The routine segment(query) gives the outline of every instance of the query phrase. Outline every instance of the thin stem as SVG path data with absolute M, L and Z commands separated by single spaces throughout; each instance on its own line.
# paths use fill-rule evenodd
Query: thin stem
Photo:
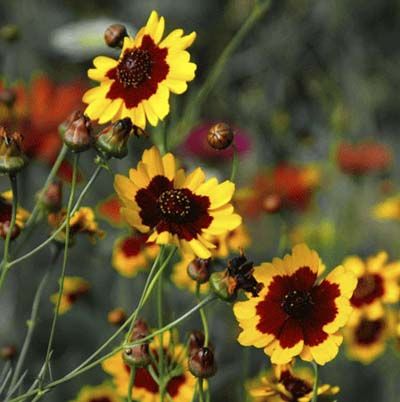
M 204 341 L 204 346 L 207 347 L 209 342 L 209 332 L 207 320 L 205 312 L 203 308 L 202 307 L 199 311 L 202 323 L 204 335 L 205 336 Z M 201 284 L 197 283 L 196 288 L 196 297 L 198 301 L 199 303 L 200 301 L 200 285 Z
M 129 382 L 128 386 L 127 395 L 127 402 L 132 402 L 132 390 L 134 385 L 135 379 L 136 369 L 135 367 L 131 367 L 130 370 Z
M 164 350 L 163 337 L 163 333 L 160 333 L 159 337 L 158 364 L 158 370 L 160 382 L 160 402 L 164 401 L 165 392 L 164 369 L 165 371 L 164 362 Z M 162 328 L 163 324 L 163 277 L 162 272 L 159 276 L 157 284 L 157 314 L 158 328 Z
M 237 148 L 235 144 L 232 144 L 233 151 L 232 164 L 231 172 L 230 181 L 235 182 L 235 181 L 237 174 L 239 161 L 238 157 L 238 153 Z
M 312 365 L 314 370 L 314 374 L 315 376 L 313 389 L 312 402 L 317 402 L 318 398 L 318 388 L 319 378 L 318 365 L 314 362 L 312 362 Z
M 65 221 L 43 242 L 29 252 L 22 256 L 8 263 L 8 269 L 15 265 L 21 262 L 35 254 L 52 242 L 55 237 L 66 227 L 67 220 L 63 220 Z M 72 210 L 71 215 L 78 209 L 84 197 L 91 186 L 96 179 L 100 172 L 103 166 L 97 166 L 91 177 L 78 198 Z
M 73 165 L 73 169 L 71 189 L 67 207 L 66 218 L 65 239 L 63 260 L 61 274 L 59 281 L 59 289 L 56 306 L 53 318 L 50 335 L 47 348 L 45 360 L 45 367 L 47 368 L 50 362 L 50 355 L 52 348 L 55 334 L 55 330 L 59 313 L 64 286 L 64 282 L 67 263 L 70 235 L 70 219 L 72 215 L 72 205 L 74 200 L 76 188 L 77 171 L 78 171 L 79 154 L 74 154 Z M 46 368 L 43 374 L 43 378 L 46 374 Z
M 7 231 L 6 237 L 4 245 L 4 251 L 3 258 L 1 264 L 0 289 L 1 289 L 4 283 L 5 278 L 9 269 L 8 261 L 9 257 L 9 253 L 11 238 L 16 222 L 16 218 L 18 206 L 18 192 L 17 179 L 16 175 L 10 174 L 9 177 L 12 193 L 12 206 L 11 219 L 9 227 Z
M 203 379 L 201 378 L 198 379 L 199 387 L 199 401 L 201 402 L 205 402 L 204 392 Z

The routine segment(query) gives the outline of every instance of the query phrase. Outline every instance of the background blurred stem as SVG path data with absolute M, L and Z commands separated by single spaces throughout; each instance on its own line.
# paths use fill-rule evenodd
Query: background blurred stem
M 136 369 L 135 367 L 131 367 L 130 370 L 129 382 L 128 387 L 127 398 L 127 402 L 132 402 L 132 390 L 134 383 L 135 379 Z
M 163 332 L 161 332 L 159 336 L 159 340 L 160 346 L 159 344 L 158 359 L 158 372 L 160 383 L 160 402 L 164 402 L 165 392 L 165 378 L 164 355 Z M 163 324 L 163 288 L 164 284 L 162 271 L 158 278 L 157 287 L 157 314 L 158 328 L 162 328 Z
M 238 166 L 239 162 L 237 149 L 234 143 L 232 145 L 233 150 L 232 163 L 230 181 L 235 182 L 235 181 L 237 174 Z
M 318 388 L 319 378 L 318 365 L 314 362 L 312 362 L 312 364 L 314 371 L 314 382 L 313 391 L 312 402 L 317 402 L 318 398 Z
M 204 333 L 204 346 L 207 347 L 209 342 L 209 332 L 207 320 L 206 315 L 203 308 L 202 307 L 199 311 Z M 196 288 L 196 297 L 199 304 L 200 302 L 200 285 L 201 284 L 197 283 Z

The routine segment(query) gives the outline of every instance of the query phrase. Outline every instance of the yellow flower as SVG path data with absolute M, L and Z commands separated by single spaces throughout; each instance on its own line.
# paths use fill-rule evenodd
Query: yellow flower
M 372 320 L 364 315 L 359 316 L 356 323 L 349 325 L 344 328 L 344 339 L 347 346 L 347 354 L 349 358 L 368 364 L 380 356 L 385 351 L 388 338 L 394 334 L 395 328 L 395 323 L 394 316 L 391 311 L 386 311 L 384 315 L 378 318 Z
M 176 343 L 171 339 L 172 335 L 167 331 L 163 336 L 163 343 L 170 372 L 174 371 L 178 374 L 171 377 L 166 386 L 166 390 L 173 401 L 180 402 L 191 402 L 196 384 L 196 378 L 188 371 L 187 362 L 186 349 L 184 345 Z M 142 402 L 157 402 L 160 400 L 159 387 L 150 374 L 147 368 L 136 368 L 134 385 L 132 389 L 132 399 Z M 107 359 L 102 364 L 103 370 L 112 376 L 118 394 L 123 397 L 127 397 L 130 373 L 130 368 L 123 362 L 122 352 L 119 352 Z M 158 359 L 157 351 L 159 346 L 159 337 L 155 337 L 150 346 L 150 350 L 153 354 L 155 359 Z
M 390 197 L 384 201 L 376 205 L 373 210 L 373 215 L 376 219 L 381 220 L 391 220 L 400 221 L 400 195 Z
M 159 247 L 153 243 L 147 243 L 148 236 L 140 233 L 132 233 L 131 235 L 122 237 L 116 240 L 113 251 L 112 262 L 112 266 L 122 275 L 128 277 L 133 277 L 141 270 L 147 268 L 150 262 L 155 258 L 159 251 Z
M 11 222 L 12 206 L 12 200 L 13 198 L 11 190 L 0 193 L 0 235 L 5 238 L 7 230 Z M 23 229 L 25 225 L 25 222 L 29 219 L 30 213 L 24 209 L 18 206 L 16 217 L 16 225 L 18 232 L 15 234 L 18 235 L 19 231 Z M 15 235 L 11 238 L 16 237 Z
M 211 254 L 210 249 L 214 249 L 215 245 L 208 241 L 206 236 L 218 236 L 223 235 L 239 226 L 241 222 L 241 217 L 233 212 L 233 207 L 230 202 L 236 186 L 228 180 L 220 184 L 214 177 L 206 181 L 203 170 L 198 168 L 190 174 L 186 175 L 183 169 L 177 169 L 174 156 L 169 153 L 161 157 L 160 153 L 156 147 L 144 151 L 142 159 L 138 164 L 137 169 L 130 169 L 129 178 L 121 175 L 116 175 L 114 185 L 116 191 L 122 203 L 121 214 L 130 225 L 143 233 L 150 233 L 148 242 L 155 242 L 159 244 L 176 244 L 183 253 L 193 253 L 201 258 L 209 258 Z
M 89 283 L 85 280 L 83 278 L 66 276 L 64 279 L 63 293 L 61 297 L 61 301 L 60 305 L 59 314 L 63 314 L 70 310 L 73 304 L 81 297 L 87 293 L 90 287 Z M 54 293 L 50 298 L 51 302 L 56 305 L 58 297 L 58 293 Z
M 346 258 L 343 263 L 344 266 L 355 274 L 358 280 L 357 286 L 351 299 L 351 303 L 354 309 L 349 324 L 357 323 L 360 315 L 365 314 L 368 319 L 373 320 L 380 318 L 384 315 L 384 304 L 398 303 L 400 294 L 400 288 L 397 281 L 400 275 L 400 261 L 388 263 L 388 254 L 383 251 L 364 260 L 356 256 L 351 256 Z
M 241 249 L 244 249 L 248 247 L 251 241 L 247 230 L 243 224 L 234 230 L 221 236 L 207 237 L 208 240 L 216 246 L 216 248 L 211 250 L 212 258 L 227 258 L 230 252 L 237 252 Z M 171 276 L 172 281 L 180 288 L 188 290 L 192 292 L 196 292 L 196 282 L 187 275 L 187 268 L 190 262 L 194 260 L 197 257 L 192 253 L 182 254 L 180 261 L 174 265 Z M 208 283 L 200 286 L 200 291 L 205 294 L 209 289 Z
M 89 78 L 98 81 L 100 85 L 87 91 L 82 98 L 88 105 L 84 113 L 93 120 L 98 120 L 100 124 L 124 118 L 129 117 L 135 125 L 144 129 L 147 121 L 154 126 L 169 113 L 169 92 L 180 94 L 187 90 L 187 82 L 192 81 L 195 75 L 196 65 L 190 62 L 190 55 L 186 50 L 195 40 L 196 34 L 183 35 L 183 30 L 177 29 L 171 32 L 165 39 L 161 40 L 163 35 L 165 22 L 163 17 L 159 17 L 154 10 L 150 16 L 145 27 L 141 28 L 134 38 L 125 36 L 122 50 L 118 60 L 103 56 L 96 57 L 93 61 L 95 68 L 89 69 L 88 74 Z
M 311 401 L 313 393 L 314 377 L 312 371 L 306 368 L 302 368 L 294 370 L 291 364 L 273 366 L 273 370 L 262 374 L 257 378 L 249 381 L 246 386 L 249 394 L 254 402 L 307 402 Z M 318 397 L 337 395 L 340 387 L 323 384 L 318 387 Z
M 321 365 L 335 358 L 343 338 L 338 332 L 346 323 L 352 311 L 350 300 L 356 285 L 356 278 L 351 271 L 341 266 L 337 267 L 322 280 L 318 279 L 318 274 L 321 270 L 321 262 L 318 254 L 304 244 L 293 247 L 292 255 L 286 255 L 284 259 L 275 258 L 271 263 L 264 263 L 254 269 L 254 278 L 264 286 L 257 296 L 242 302 L 237 302 L 234 306 L 234 312 L 239 324 L 243 330 L 237 340 L 244 346 L 254 346 L 260 348 L 264 348 L 264 352 L 271 357 L 271 362 L 275 364 L 284 364 L 290 362 L 292 358 L 299 355 L 303 360 L 314 361 Z
M 105 383 L 100 385 L 94 386 L 84 386 L 80 391 L 76 398 L 70 402 L 122 402 L 122 400 L 117 394 L 115 390 L 111 385 Z

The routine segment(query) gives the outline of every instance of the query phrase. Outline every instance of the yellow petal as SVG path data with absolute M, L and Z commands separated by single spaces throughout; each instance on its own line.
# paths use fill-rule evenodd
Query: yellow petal
M 160 153 L 157 147 L 153 146 L 153 147 L 144 151 L 142 158 L 143 163 L 146 165 L 147 171 L 149 175 L 151 178 L 158 175 L 164 175 L 164 169 Z
M 164 173 L 166 177 L 170 180 L 173 180 L 175 176 L 176 169 L 176 165 L 174 156 L 170 153 L 166 153 L 162 158 L 162 161 L 164 169 Z
M 103 98 L 101 98 L 89 104 L 85 110 L 85 114 L 91 119 L 93 120 L 97 120 L 103 112 L 108 106 L 111 102 L 111 100 Z
M 196 239 L 192 239 L 189 243 L 195 255 L 196 254 L 199 258 L 206 259 L 207 259 L 211 257 L 211 253 L 200 241 Z
M 109 105 L 102 113 L 98 121 L 99 124 L 103 124 L 114 119 L 115 116 L 119 111 L 122 105 L 122 99 L 117 99 L 112 101 Z
M 191 190 L 191 191 L 195 191 L 205 180 L 205 175 L 202 169 L 201 168 L 197 168 L 191 173 L 187 176 L 183 186 Z

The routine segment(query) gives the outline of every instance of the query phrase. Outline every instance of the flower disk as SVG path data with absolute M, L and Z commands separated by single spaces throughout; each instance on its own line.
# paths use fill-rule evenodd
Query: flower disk
M 178 94 L 185 92 L 187 88 L 187 82 L 194 80 L 196 65 L 190 62 L 190 55 L 186 50 L 195 40 L 196 34 L 183 35 L 183 31 L 179 29 L 172 31 L 165 39 L 161 40 L 163 35 L 165 22 L 163 17 L 159 17 L 154 10 L 150 16 L 145 27 L 139 30 L 135 38 L 125 37 L 122 50 L 118 60 L 102 56 L 96 57 L 93 61 L 95 68 L 89 69 L 88 74 L 89 78 L 98 81 L 100 85 L 87 91 L 83 97 L 83 101 L 88 104 L 85 114 L 93 120 L 98 120 L 100 124 L 128 117 L 139 127 L 144 129 L 147 121 L 155 127 L 169 112 L 169 91 Z
M 275 258 L 272 263 L 264 263 L 254 269 L 254 278 L 265 286 L 257 297 L 253 297 L 246 301 L 235 303 L 234 312 L 240 325 L 243 330 L 238 339 L 239 343 L 245 346 L 253 346 L 264 348 L 265 353 L 270 356 L 273 364 L 286 364 L 294 357 L 298 355 L 304 360 L 312 360 L 321 365 L 333 359 L 338 351 L 338 347 L 342 341 L 342 336 L 337 334 L 338 330 L 345 325 L 352 311 L 350 299 L 356 286 L 356 279 L 353 273 L 340 266 L 335 269 L 322 281 L 317 281 L 322 264 L 317 253 L 309 249 L 306 245 L 302 244 L 294 247 L 292 255 L 287 255 L 283 260 Z
M 115 177 L 114 187 L 122 203 L 121 213 L 125 220 L 133 227 L 144 233 L 149 233 L 148 241 L 160 244 L 174 244 L 180 247 L 183 253 L 192 253 L 201 258 L 210 258 L 211 254 L 210 249 L 217 247 L 208 239 L 212 236 L 224 235 L 238 227 L 241 222 L 240 216 L 234 213 L 230 203 L 234 190 L 234 184 L 228 180 L 220 184 L 215 178 L 206 181 L 204 172 L 199 168 L 187 176 L 182 169 L 177 170 L 175 160 L 172 154 L 166 154 L 162 158 L 156 146 L 144 152 L 143 156 L 136 169 L 130 169 L 129 178 L 121 175 Z

